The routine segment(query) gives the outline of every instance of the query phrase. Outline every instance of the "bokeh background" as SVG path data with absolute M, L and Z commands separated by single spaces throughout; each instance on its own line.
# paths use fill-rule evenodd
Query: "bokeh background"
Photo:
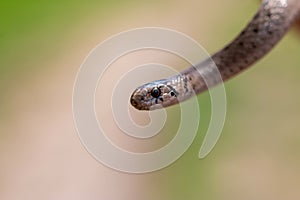
M 299 199 L 300 161 L 300 94 L 299 90 L 300 60 L 300 35 L 294 30 L 289 33 L 272 52 L 248 71 L 226 83 L 228 102 L 228 110 L 224 130 L 212 154 L 200 161 L 197 156 L 210 118 L 209 97 L 207 93 L 199 96 L 203 126 L 200 123 L 200 130 L 190 149 L 173 165 L 157 172 L 140 175 L 127 174 L 114 171 L 98 163 L 82 146 L 75 130 L 72 115 L 72 90 L 77 71 L 86 56 L 97 44 L 114 34 L 133 28 L 149 26 L 156 26 L 174 29 L 189 35 L 200 43 L 211 53 L 219 49 L 232 39 L 252 17 L 259 5 L 258 1 L 240 1 L 236 0 L 216 1 L 177 0 L 153 1 L 110 1 L 106 0 L 94 1 L 65 0 L 61 1 L 4 1 L 0 3 L 0 199 L 19 199 L 188 199 Z M 178 70 L 186 67 L 178 65 Z

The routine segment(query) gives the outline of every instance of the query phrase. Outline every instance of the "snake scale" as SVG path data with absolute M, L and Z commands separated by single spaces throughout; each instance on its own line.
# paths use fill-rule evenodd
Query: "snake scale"
M 206 90 L 210 87 L 216 85 L 233 77 L 248 68 L 265 55 L 274 47 L 296 21 L 300 19 L 300 0 L 263 0 L 259 10 L 248 24 L 234 40 L 219 51 L 208 58 L 199 63 L 186 69 L 180 73 L 166 79 L 159 80 L 142 85 L 135 90 L 131 96 L 130 101 L 133 106 L 139 110 L 151 110 L 176 104 L 190 98 L 192 96 L 200 93 Z M 216 80 L 213 66 L 216 66 L 221 78 Z M 208 87 L 207 81 L 210 83 Z

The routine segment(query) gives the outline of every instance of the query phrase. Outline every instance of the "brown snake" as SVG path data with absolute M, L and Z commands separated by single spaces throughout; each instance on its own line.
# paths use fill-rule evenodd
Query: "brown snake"
M 137 109 L 142 110 L 150 110 L 158 108 L 165 107 L 176 104 L 185 100 L 192 96 L 208 89 L 207 81 L 211 82 L 208 87 L 216 85 L 235 76 L 249 67 L 269 52 L 279 41 L 296 20 L 299 20 L 300 14 L 300 0 L 263 0 L 259 10 L 253 18 L 240 34 L 229 44 L 209 58 L 194 66 L 190 67 L 178 74 L 169 78 L 148 83 L 137 88 L 133 93 L 130 100 L 131 104 Z M 211 69 L 216 66 L 222 79 L 215 79 L 215 72 Z

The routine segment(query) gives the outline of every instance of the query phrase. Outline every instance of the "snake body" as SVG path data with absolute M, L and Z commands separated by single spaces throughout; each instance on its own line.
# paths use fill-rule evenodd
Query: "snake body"
M 194 66 L 190 67 L 178 74 L 163 80 L 159 80 L 142 85 L 135 90 L 131 96 L 130 102 L 136 109 L 143 110 L 151 110 L 176 104 L 185 100 L 196 94 L 198 94 L 206 90 L 210 87 L 218 84 L 233 77 L 248 68 L 265 55 L 274 47 L 285 34 L 295 21 L 299 20 L 300 16 L 300 0 L 263 0 L 263 1 L 258 11 L 249 23 L 233 41 L 207 59 Z M 215 78 L 215 74 L 214 66 L 215 65 L 221 78 Z

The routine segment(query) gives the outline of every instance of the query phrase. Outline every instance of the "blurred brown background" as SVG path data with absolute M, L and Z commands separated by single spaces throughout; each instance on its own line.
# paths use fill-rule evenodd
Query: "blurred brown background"
M 97 44 L 114 34 L 136 27 L 156 26 L 174 29 L 189 35 L 200 43 L 211 53 L 219 49 L 236 36 L 254 14 L 258 7 L 258 1 L 240 1 L 236 0 L 218 1 L 142 1 L 73 1 L 13 1 L 1 2 L 0 11 L 0 180 L 0 199 L 19 199 L 189 199 L 299 199 L 300 161 L 300 116 L 299 67 L 300 37 L 292 30 L 270 54 L 245 73 L 227 83 L 228 112 L 224 130 L 216 147 L 210 155 L 203 160 L 198 160 L 197 156 L 204 134 L 205 126 L 201 127 L 196 139 L 189 150 L 179 160 L 169 167 L 154 173 L 139 175 L 120 173 L 103 166 L 91 157 L 81 144 L 75 130 L 72 115 L 72 90 L 77 71 L 86 56 Z M 199 101 L 204 110 L 201 114 L 205 121 L 209 121 L 209 111 L 204 108 L 209 107 L 208 94 L 199 95 Z

